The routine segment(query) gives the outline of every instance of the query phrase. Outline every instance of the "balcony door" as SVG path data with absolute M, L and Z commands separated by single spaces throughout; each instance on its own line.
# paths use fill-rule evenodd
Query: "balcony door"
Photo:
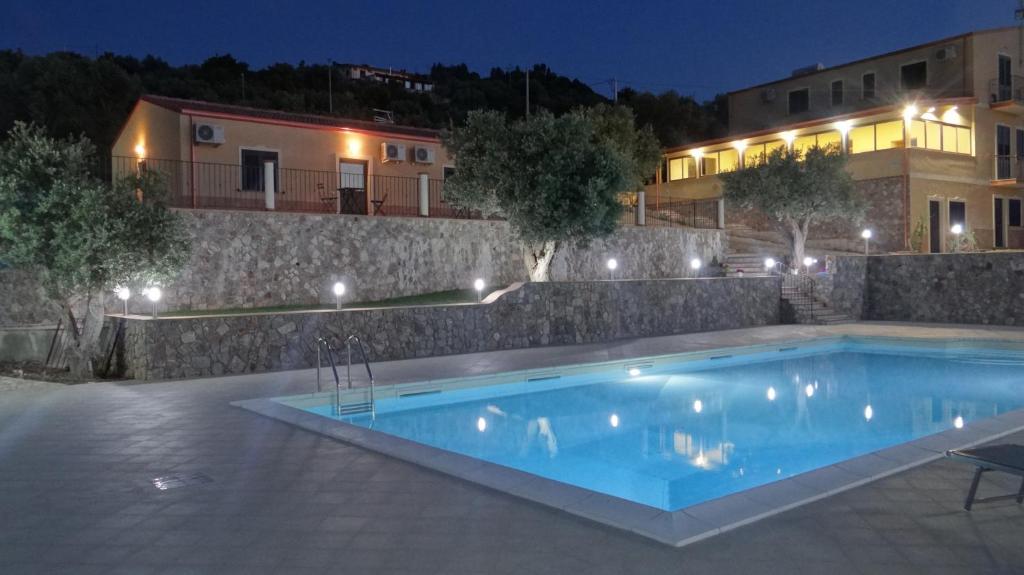
M 993 209 L 994 237 L 994 248 L 1006 248 L 1006 221 L 1005 198 L 996 196 L 992 199 L 994 200 Z
M 995 167 L 996 175 L 995 179 L 1002 180 L 1010 179 L 1012 177 L 1011 162 L 1011 131 L 1009 126 L 996 124 L 996 165 Z
M 367 214 L 367 162 L 359 160 L 340 159 L 339 164 L 339 188 L 338 193 L 339 213 L 354 214 Z
M 1002 54 L 998 54 L 998 60 L 997 97 L 999 101 L 1006 101 L 1011 99 L 1012 95 L 1012 69 L 1010 56 Z

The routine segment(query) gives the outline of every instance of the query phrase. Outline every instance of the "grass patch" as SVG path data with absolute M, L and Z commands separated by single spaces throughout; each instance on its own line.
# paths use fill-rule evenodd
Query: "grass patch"
M 477 295 L 474 289 L 435 292 L 387 299 L 343 304 L 343 309 L 364 308 L 400 307 L 473 303 L 477 301 Z M 334 310 L 335 306 L 324 304 L 307 304 L 303 305 L 294 305 L 272 306 L 253 308 L 232 308 L 205 310 L 183 310 L 160 313 L 160 317 L 180 317 L 234 315 L 247 315 L 257 313 L 276 313 L 327 310 Z

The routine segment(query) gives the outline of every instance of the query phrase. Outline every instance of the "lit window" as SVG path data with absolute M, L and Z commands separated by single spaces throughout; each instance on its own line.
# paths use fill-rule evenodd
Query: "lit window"
M 683 158 L 671 158 L 668 163 L 668 177 L 669 181 L 674 181 L 683 179 Z
M 956 126 L 944 125 L 942 126 L 943 138 L 942 137 L 943 145 L 943 151 L 950 152 L 957 152 L 957 130 Z
M 765 143 L 766 151 L 766 158 L 770 157 L 773 153 L 779 151 L 783 151 L 786 149 L 786 145 L 785 141 L 781 140 L 776 140 Z
M 726 149 L 719 152 L 719 172 L 725 172 L 734 171 L 738 168 L 739 160 L 739 155 L 737 149 Z
M 926 122 L 926 148 L 933 150 L 942 150 L 942 138 L 941 133 L 942 127 L 940 124 L 933 122 Z
M 875 151 L 875 125 L 853 127 L 848 134 L 848 146 L 851 153 L 858 153 Z
M 717 152 L 712 154 L 706 155 L 702 158 L 702 166 L 701 175 L 714 175 L 719 173 L 718 166 L 718 156 Z
M 909 128 L 909 137 L 910 141 L 908 147 L 925 147 L 926 134 L 925 131 L 925 122 L 920 120 L 911 120 Z
M 765 159 L 765 144 L 757 144 L 748 146 L 743 155 L 743 163 L 745 168 L 755 167 L 762 164 Z
M 970 128 L 958 127 L 956 128 L 957 134 L 957 151 L 962 154 L 972 154 L 972 138 Z
M 841 149 L 841 134 L 837 131 L 830 131 L 817 134 L 817 146 L 822 149 L 833 148 L 837 150 Z
M 876 124 L 876 149 L 881 150 L 903 147 L 903 135 L 904 123 L 901 119 L 896 121 L 884 122 Z
M 816 146 L 816 135 L 810 135 L 800 136 L 794 139 L 793 144 L 793 150 L 801 156 L 799 157 L 804 157 L 809 149 Z

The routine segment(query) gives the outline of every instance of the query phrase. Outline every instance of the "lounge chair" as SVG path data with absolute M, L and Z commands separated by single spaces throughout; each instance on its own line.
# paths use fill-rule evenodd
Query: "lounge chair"
M 953 460 L 962 461 L 976 466 L 976 471 L 964 504 L 964 509 L 970 511 L 973 504 L 982 474 L 991 471 L 998 471 L 1022 477 L 1022 483 L 1015 497 L 1017 504 L 1024 502 L 1024 445 L 1008 444 L 947 451 L 946 456 Z M 1011 494 L 1006 496 L 994 497 L 977 501 L 988 501 L 1013 497 Z

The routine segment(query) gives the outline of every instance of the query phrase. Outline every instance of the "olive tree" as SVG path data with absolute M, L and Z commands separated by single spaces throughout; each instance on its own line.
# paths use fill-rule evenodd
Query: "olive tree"
M 156 175 L 147 173 L 132 175 L 109 184 L 91 175 L 97 163 L 93 145 L 85 137 L 57 140 L 50 137 L 39 126 L 16 123 L 0 146 L 0 262 L 34 272 L 50 298 L 60 306 L 71 340 L 68 356 L 72 372 L 81 379 L 93 375 L 92 362 L 98 351 L 106 297 L 115 286 L 143 285 L 164 281 L 179 268 L 189 255 L 189 246 L 177 214 L 168 210 L 164 201 L 165 191 Z
M 479 111 L 470 113 L 465 124 L 445 135 L 445 145 L 455 158 L 455 173 L 445 184 L 445 199 L 454 204 L 505 218 L 524 245 L 524 258 L 531 281 L 548 281 L 551 262 L 559 248 L 565 245 L 586 246 L 591 240 L 608 236 L 616 230 L 623 208 L 618 194 L 642 189 L 644 177 L 654 172 L 660 155 L 657 141 L 649 129 L 636 129 L 631 110 L 621 107 L 599 106 L 584 110 L 576 110 L 558 117 L 544 111 L 524 119 L 510 122 L 499 112 Z
M 790 241 L 793 267 L 798 266 L 804 257 L 805 246 L 812 223 L 839 218 L 857 221 L 863 217 L 865 206 L 863 198 L 856 190 L 852 178 L 846 169 L 847 155 L 835 147 L 812 147 L 804 154 L 795 151 L 775 150 L 761 164 L 720 175 L 725 200 L 742 208 L 760 211 L 774 221 Z

